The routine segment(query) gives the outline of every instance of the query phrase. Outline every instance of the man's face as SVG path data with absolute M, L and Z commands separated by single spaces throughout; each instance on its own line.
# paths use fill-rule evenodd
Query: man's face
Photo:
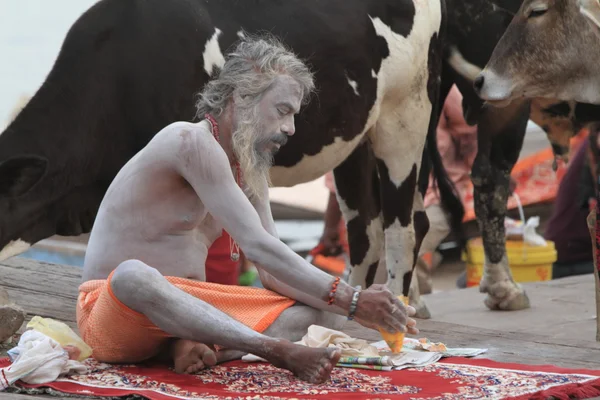
M 288 137 L 295 133 L 295 126 L 294 117 L 300 110 L 302 98 L 301 86 L 292 78 L 286 75 L 279 75 L 270 89 L 265 92 L 257 105 L 253 109 L 237 110 L 234 125 L 233 142 L 234 150 L 239 160 L 246 183 L 250 189 L 255 191 L 259 186 L 261 181 L 268 178 L 268 171 L 273 163 L 273 158 L 282 145 L 286 144 Z
M 294 120 L 295 116 L 300 110 L 302 97 L 300 86 L 294 79 L 286 75 L 281 75 L 276 80 L 271 89 L 266 92 L 258 105 L 258 112 L 260 128 L 256 139 L 255 150 L 260 153 L 270 153 L 271 156 L 277 153 L 281 146 L 286 144 L 288 137 L 295 133 L 295 124 Z

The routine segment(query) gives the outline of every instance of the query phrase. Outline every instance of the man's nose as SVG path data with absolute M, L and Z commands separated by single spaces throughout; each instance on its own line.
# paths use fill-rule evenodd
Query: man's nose
M 281 126 L 281 131 L 288 136 L 293 136 L 295 132 L 295 125 L 293 120 L 285 123 Z

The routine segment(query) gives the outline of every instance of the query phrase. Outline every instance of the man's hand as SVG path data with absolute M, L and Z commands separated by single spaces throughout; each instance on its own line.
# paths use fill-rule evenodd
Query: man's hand
M 336 227 L 330 228 L 325 229 L 317 247 L 318 253 L 327 256 L 336 256 L 342 253 L 343 250 L 340 241 L 339 232 L 336 225 Z
M 384 285 L 379 285 L 375 284 L 367 289 L 362 291 L 359 297 L 355 314 L 355 318 L 357 322 L 366 327 L 374 329 L 381 328 L 391 333 L 404 333 L 417 334 L 416 321 L 409 317 L 414 315 L 416 311 L 412 306 L 406 306 Z

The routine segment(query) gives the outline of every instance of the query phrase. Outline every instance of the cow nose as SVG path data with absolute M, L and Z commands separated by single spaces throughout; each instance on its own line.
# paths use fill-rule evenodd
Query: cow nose
M 483 74 L 479 74 L 475 79 L 473 84 L 476 92 L 479 93 L 483 87 L 485 80 Z

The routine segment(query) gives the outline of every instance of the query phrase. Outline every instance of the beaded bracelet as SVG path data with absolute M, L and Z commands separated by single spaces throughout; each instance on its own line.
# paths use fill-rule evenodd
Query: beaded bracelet
M 336 291 L 340 281 L 340 277 L 336 277 L 332 285 L 332 288 L 329 295 L 328 305 L 332 305 L 334 303 Z
M 353 295 L 352 301 L 350 305 L 349 312 L 349 314 L 347 318 L 348 320 L 352 320 L 354 319 L 354 315 L 356 311 L 358 301 L 361 291 L 361 287 L 360 285 L 355 287 L 355 291 Z

